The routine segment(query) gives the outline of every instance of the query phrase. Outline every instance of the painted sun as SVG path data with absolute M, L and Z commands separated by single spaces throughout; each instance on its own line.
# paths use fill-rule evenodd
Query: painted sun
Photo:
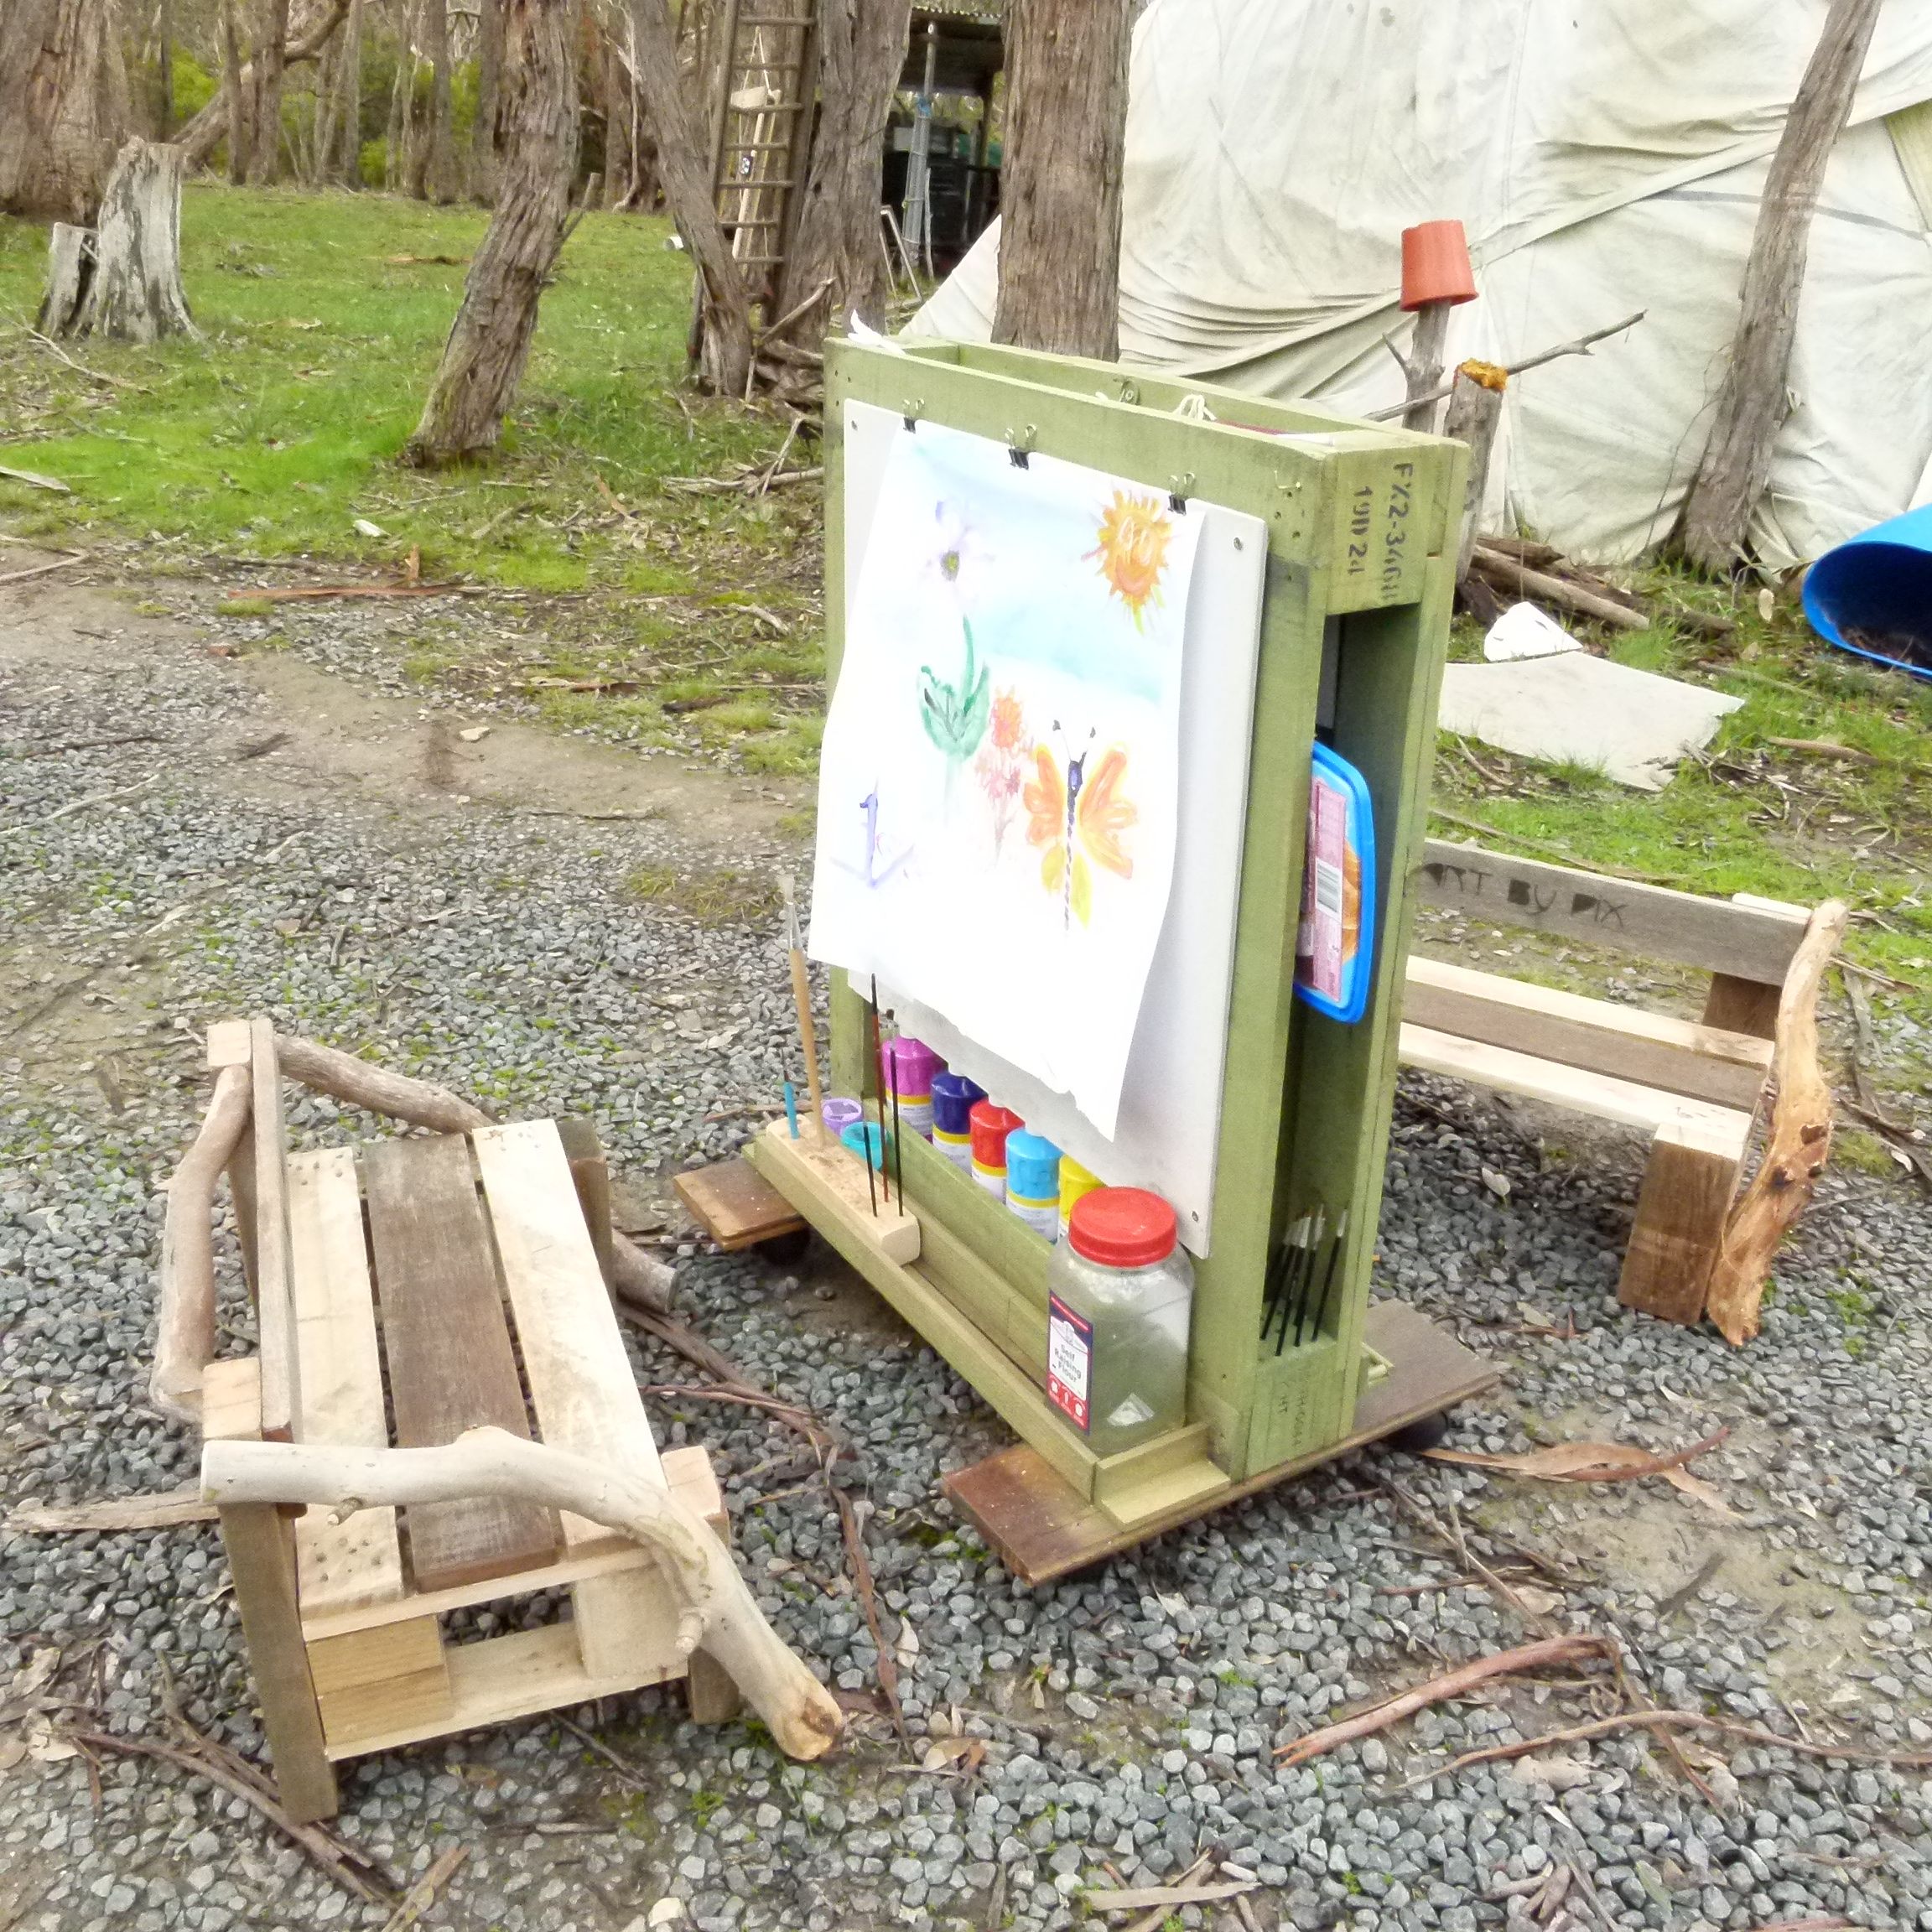
M 1096 548 L 1087 555 L 1098 560 L 1099 571 L 1112 591 L 1126 606 L 1138 629 L 1148 603 L 1156 600 L 1172 533 L 1172 521 L 1157 498 L 1117 490 L 1103 515 Z

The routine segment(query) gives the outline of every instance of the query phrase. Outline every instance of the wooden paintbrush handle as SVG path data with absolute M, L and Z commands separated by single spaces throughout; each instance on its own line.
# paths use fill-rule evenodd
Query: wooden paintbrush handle
M 813 1133 L 823 1133 L 823 1104 L 815 1024 L 813 1014 L 807 963 L 802 952 L 794 948 L 790 953 L 791 973 L 806 1067 Z

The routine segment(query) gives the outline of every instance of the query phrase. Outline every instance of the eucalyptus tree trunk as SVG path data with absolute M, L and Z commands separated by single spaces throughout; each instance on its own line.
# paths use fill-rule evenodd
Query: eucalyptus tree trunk
M 503 39 L 502 0 L 479 0 L 478 48 L 478 101 L 472 127 L 469 172 L 469 192 L 473 199 L 485 205 L 494 205 L 497 195 L 499 156 L 498 122 Z
M 287 59 L 289 23 L 289 0 L 260 0 L 255 38 L 252 112 L 252 153 L 248 169 L 250 178 L 258 184 L 273 183 L 280 173 L 281 114 L 282 91 Z
M 438 467 L 482 455 L 494 448 L 527 360 L 542 291 L 553 267 L 567 226 L 579 131 L 571 0 L 504 0 L 503 152 L 501 190 L 491 223 L 467 277 L 465 293 L 423 416 L 402 455 L 418 467 Z
M 361 48 L 363 22 L 363 0 L 351 0 L 345 28 L 337 78 L 335 140 L 325 162 L 325 174 L 349 187 L 361 189 Z
M 250 70 L 245 70 L 241 60 L 240 39 L 235 18 L 236 0 L 221 0 L 222 59 L 222 96 L 226 106 L 227 172 L 230 183 L 239 186 L 247 181 L 251 146 L 247 117 Z
M 423 49 L 431 66 L 431 87 L 427 122 L 423 130 L 422 192 L 426 199 L 444 205 L 456 199 L 457 183 L 452 129 L 453 114 L 451 63 L 447 0 L 423 0 Z
M 182 127 L 175 144 L 182 148 L 185 166 L 191 169 L 205 164 L 213 153 L 228 136 L 239 98 L 244 122 L 247 97 L 254 91 L 254 63 L 239 60 L 238 54 L 232 64 L 232 77 L 225 70 L 222 88 Z M 350 0 L 311 0 L 299 21 L 293 22 L 288 31 L 284 69 L 319 59 L 349 12 Z M 224 0 L 222 29 L 226 59 L 227 12 L 233 0 Z
M 702 369 L 708 385 L 720 394 L 742 394 L 750 374 L 752 350 L 750 305 L 741 269 L 734 259 L 718 216 L 708 140 L 686 90 L 678 51 L 678 39 L 662 0 L 631 0 L 636 80 L 658 145 L 657 167 L 669 207 L 702 282 L 704 309 Z
M 1687 560 L 1707 572 L 1728 574 L 1742 562 L 1750 517 L 1768 482 L 1775 439 L 1789 413 L 1786 379 L 1807 260 L 1809 230 L 1832 148 L 1846 122 L 1882 0 L 1834 0 L 1800 86 L 1770 166 L 1742 282 L 1739 320 L 1706 446 L 1674 534 L 1675 546 Z
M 1011 0 L 1007 19 L 1007 122 L 1002 171 L 998 300 L 992 334 L 996 342 L 1111 361 L 1118 357 L 1118 278 L 1132 0 Z
M 0 0 L 0 213 L 85 225 L 92 222 L 117 148 L 128 127 L 128 101 L 122 48 L 111 0 Z
M 809 165 L 776 305 L 778 315 L 790 314 L 802 302 L 818 303 L 795 326 L 802 340 L 854 312 L 875 328 L 884 326 L 886 278 L 880 239 L 883 146 L 888 117 L 906 56 L 911 0 L 821 0 L 818 36 L 821 101 Z

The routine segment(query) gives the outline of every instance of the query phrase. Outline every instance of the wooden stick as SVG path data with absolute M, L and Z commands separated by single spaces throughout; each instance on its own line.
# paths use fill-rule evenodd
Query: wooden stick
M 13 583 L 40 576 L 59 569 L 81 559 L 86 553 L 76 551 L 64 553 L 48 563 L 23 569 L 0 574 L 0 584 Z
M 342 1446 L 217 1441 L 204 1444 L 201 1473 L 203 1493 L 218 1504 L 262 1503 L 328 1505 L 351 1513 L 363 1508 L 491 1497 L 568 1510 L 631 1538 L 655 1557 L 679 1606 L 678 1649 L 686 1658 L 702 1647 L 730 1676 L 788 1755 L 816 1759 L 835 1743 L 844 1722 L 836 1701 L 770 1626 L 717 1535 L 667 1488 L 635 1479 L 585 1457 L 486 1426 L 467 1431 L 449 1446 L 432 1448 L 366 1449 Z
M 761 351 L 770 350 L 787 330 L 813 308 L 834 285 L 834 278 L 827 277 L 808 294 L 755 339 L 756 348 Z
M 1576 1634 L 1546 1639 L 1479 1659 L 1441 1675 L 1355 1716 L 1307 1734 L 1277 1749 L 1275 1755 L 1285 1764 L 1292 1766 L 1394 1725 L 1433 1703 L 1457 1698 L 1490 1679 L 1594 1657 L 1614 1659 L 1618 1653 L 1613 1639 L 1597 1634 Z
M 214 1520 L 218 1512 L 201 1498 L 198 1486 L 190 1484 L 164 1493 L 138 1495 L 69 1506 L 22 1504 L 4 1519 L 8 1530 L 33 1534 L 112 1533 L 135 1530 L 159 1529 Z
M 1492 556 L 1478 546 L 1473 552 L 1471 568 L 1496 587 L 1544 601 L 1622 629 L 1641 630 L 1649 627 L 1651 618 L 1622 604 L 1587 590 L 1548 574 L 1526 568 L 1514 559 Z
M 1759 1168 L 1731 1213 L 1708 1291 L 1706 1312 L 1734 1347 L 1758 1333 L 1760 1299 L 1775 1250 L 1807 1204 L 1828 1156 L 1833 1122 L 1832 1093 L 1818 1061 L 1817 1002 L 1823 976 L 1844 936 L 1849 916 L 1846 903 L 1834 899 L 1815 908 L 1784 980 L 1776 1023 L 1772 1075 L 1777 1089 L 1768 1145 Z
M 192 1422 L 199 1417 L 203 1368 L 216 1353 L 216 1291 L 210 1222 L 215 1187 L 242 1138 L 251 1112 L 251 1069 L 246 1065 L 223 1067 L 217 1074 L 212 1098 L 197 1136 L 169 1182 L 158 1284 L 158 1334 L 148 1393 L 157 1406 L 178 1420 Z

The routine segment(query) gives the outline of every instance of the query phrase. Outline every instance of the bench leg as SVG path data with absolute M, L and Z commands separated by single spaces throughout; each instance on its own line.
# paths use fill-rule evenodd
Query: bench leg
M 292 1527 L 273 1504 L 247 1504 L 222 1508 L 220 1524 L 282 1803 L 299 1823 L 333 1816 L 340 1808 L 335 1776 L 325 1751 L 322 1727 L 299 1617 Z
M 1618 1298 L 1623 1306 L 1688 1326 L 1699 1321 L 1742 1164 L 1737 1155 L 1700 1145 L 1668 1123 L 1654 1137 L 1619 1285 Z
M 1705 1026 L 1768 1039 L 1774 1038 L 1782 991 L 1781 987 L 1713 973 L 1701 1020 Z

